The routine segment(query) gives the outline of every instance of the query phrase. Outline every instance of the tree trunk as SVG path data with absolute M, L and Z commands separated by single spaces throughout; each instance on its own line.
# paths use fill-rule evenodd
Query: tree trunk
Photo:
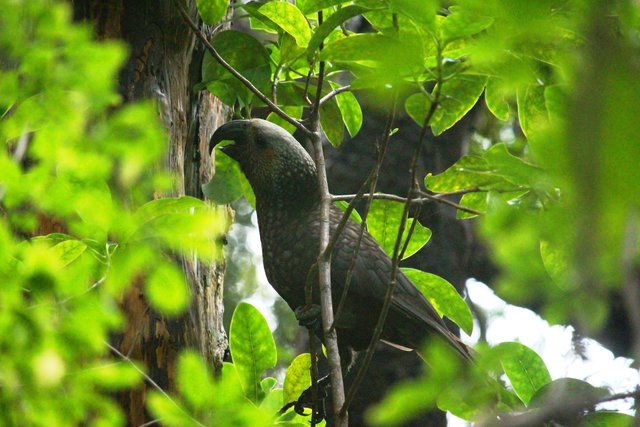
M 171 0 L 73 0 L 75 19 L 93 23 L 98 39 L 118 39 L 128 43 L 131 54 L 120 76 L 120 91 L 126 103 L 151 98 L 157 102 L 158 111 L 171 139 L 167 162 L 176 179 L 174 196 L 187 195 L 202 198 L 201 185 L 210 179 L 212 167 L 208 149 L 208 140 L 214 129 L 228 116 L 228 112 L 219 101 L 206 92 L 194 92 L 192 88 L 200 80 L 203 49 L 184 23 Z M 180 350 L 188 346 L 199 351 L 216 372 L 220 369 L 227 346 L 226 336 L 222 323 L 223 310 L 222 297 L 223 263 L 212 265 L 203 264 L 194 257 L 183 257 L 180 261 L 192 291 L 192 303 L 188 313 L 177 319 L 167 319 L 152 310 L 145 299 L 141 281 L 135 282 L 121 304 L 128 322 L 125 331 L 114 343 L 124 354 L 143 363 L 149 375 L 159 386 L 168 391 L 174 388 L 174 362 Z M 144 405 L 148 384 L 144 384 L 141 388 L 121 394 L 120 399 L 126 414 L 129 425 L 137 426 L 150 421 Z M 186 7 L 193 19 L 198 20 L 194 1 L 186 0 Z

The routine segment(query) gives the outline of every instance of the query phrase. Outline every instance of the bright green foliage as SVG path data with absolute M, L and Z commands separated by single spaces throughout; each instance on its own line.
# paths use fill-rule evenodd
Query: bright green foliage
M 400 226 L 400 221 L 403 210 L 403 206 L 396 202 L 384 200 L 372 200 L 370 212 L 367 220 L 368 230 L 388 255 L 392 258 L 396 239 Z M 424 246 L 428 242 L 431 237 L 431 230 L 423 226 L 416 221 L 414 230 L 412 234 L 403 258 L 407 258 L 414 254 Z M 400 248 L 401 250 L 409 234 L 411 218 L 407 223 L 403 234 Z
M 473 318 L 469 308 L 453 286 L 442 277 L 419 270 L 408 268 L 402 268 L 403 273 L 409 278 L 431 303 L 440 316 L 446 316 L 457 324 L 463 330 L 470 336 L 473 329 Z
M 496 346 L 496 350 L 500 356 L 500 361 L 505 372 L 510 381 L 513 388 L 525 405 L 528 405 L 531 399 L 540 388 L 551 381 L 550 375 L 543 361 L 538 354 L 529 348 L 521 344 L 514 342 L 505 342 Z
M 0 1 L 0 25 L 0 197 L 0 417 L 1 425 L 49 426 L 68 425 L 125 425 L 124 417 L 113 399 L 115 391 L 138 386 L 145 368 L 112 358 L 106 343 L 122 329 L 124 320 L 117 303 L 134 279 L 145 281 L 145 293 L 154 308 L 165 314 L 183 313 L 190 299 L 182 271 L 170 260 L 169 253 L 196 255 L 205 260 L 213 260 L 220 251 L 215 242 L 226 227 L 224 218 L 202 201 L 190 198 L 151 200 L 170 190 L 171 178 L 163 168 L 167 138 L 157 118 L 156 107 L 150 103 L 123 106 L 116 90 L 117 75 L 127 53 L 123 45 L 112 42 L 96 43 L 88 26 L 72 24 L 70 5 L 62 2 L 33 0 Z M 64 231 L 45 235 L 43 231 L 53 229 Z
M 266 321 L 257 309 L 248 303 L 240 303 L 235 311 L 231 323 L 229 343 L 233 355 L 234 365 L 240 378 L 245 394 L 251 400 L 257 403 L 263 396 L 260 381 L 265 370 L 274 367 L 276 362 L 276 346 Z
M 295 358 L 287 369 L 283 389 L 283 405 L 293 401 L 297 400 L 301 393 L 308 388 L 311 384 L 310 370 L 311 366 L 311 358 L 309 353 L 303 353 Z
M 196 0 L 196 4 L 200 15 L 205 23 L 209 25 L 213 25 L 225 17 L 227 10 L 229 5 L 227 0 Z

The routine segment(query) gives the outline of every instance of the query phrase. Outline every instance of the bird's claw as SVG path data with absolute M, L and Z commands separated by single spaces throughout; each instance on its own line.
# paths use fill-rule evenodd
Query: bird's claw
M 300 306 L 295 309 L 295 316 L 298 321 L 300 326 L 306 327 L 310 329 L 316 329 L 320 326 L 321 314 L 321 307 L 316 304 L 306 305 Z
M 314 423 L 318 423 L 326 418 L 325 403 L 325 399 L 327 396 L 326 388 L 323 386 L 318 386 L 318 394 L 314 412 L 314 404 L 312 387 L 307 388 L 300 396 L 294 405 L 294 411 L 298 414 L 304 416 L 311 415 L 314 422 Z M 312 410 L 311 414 L 305 412 L 306 407 Z

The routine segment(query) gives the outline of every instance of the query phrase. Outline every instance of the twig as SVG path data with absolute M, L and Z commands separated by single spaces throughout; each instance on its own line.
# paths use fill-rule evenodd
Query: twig
M 399 267 L 399 262 L 401 254 L 401 245 L 411 202 L 414 191 L 410 191 L 404 206 L 403 212 L 393 251 L 391 275 L 382 308 L 379 315 L 372 337 L 356 377 L 349 391 L 349 398 L 353 399 L 358 388 L 361 384 L 367 371 L 376 348 L 378 342 L 381 337 L 397 282 L 397 275 Z M 438 106 L 440 96 L 441 84 L 437 81 L 434 91 L 434 101 L 425 117 L 412 159 L 411 166 L 411 178 L 409 186 L 412 190 L 417 180 L 417 163 L 427 131 L 430 121 Z M 437 73 L 438 77 L 442 76 L 442 53 L 440 45 L 437 44 L 438 48 L 437 55 Z
M 443 203 L 465 212 L 476 215 L 482 215 L 482 212 L 462 206 L 449 200 L 419 191 L 415 192 L 423 197 L 409 199 L 405 197 L 384 193 L 366 193 L 361 197 L 370 197 L 374 199 L 388 200 L 398 202 L 405 203 L 408 201 L 412 204 L 423 204 L 429 202 L 434 202 Z M 349 194 L 347 195 L 336 195 L 332 196 L 332 201 L 348 201 L 356 198 L 359 194 Z
M 319 106 L 321 106 L 331 99 L 332 98 L 339 94 L 347 91 L 351 89 L 351 85 L 347 85 L 335 89 L 330 92 L 319 100 Z
M 335 423 L 336 427 L 348 427 L 348 415 L 340 412 L 345 399 L 344 386 L 336 331 L 333 327 L 333 307 L 331 289 L 331 253 L 325 250 L 329 242 L 330 226 L 330 209 L 331 197 L 329 193 L 325 165 L 320 128 L 319 104 L 321 96 L 324 77 L 325 63 L 321 60 L 319 67 L 317 89 L 315 100 L 310 116 L 311 122 L 311 132 L 309 136 L 314 148 L 315 161 L 318 172 L 318 184 L 321 197 L 321 212 L 318 265 L 318 278 L 321 306 L 323 330 L 328 356 L 334 412 L 336 416 Z M 318 24 L 322 25 L 323 17 L 322 11 L 318 11 Z
M 194 418 L 186 411 L 166 392 L 147 374 L 142 370 L 127 356 L 122 353 L 116 348 L 106 341 L 103 341 L 104 343 L 112 352 L 125 361 L 131 364 L 136 371 L 140 373 L 147 382 L 159 392 L 189 418 L 195 423 L 200 426 L 204 427 L 206 426 Z
M 255 96 L 263 102 L 274 112 L 286 121 L 291 124 L 306 135 L 310 135 L 310 131 L 301 123 L 286 113 L 265 95 L 246 78 L 223 58 L 211 44 L 206 37 L 191 18 L 180 3 L 180 0 L 173 0 L 179 12 L 194 34 L 203 44 L 217 62 L 251 91 Z

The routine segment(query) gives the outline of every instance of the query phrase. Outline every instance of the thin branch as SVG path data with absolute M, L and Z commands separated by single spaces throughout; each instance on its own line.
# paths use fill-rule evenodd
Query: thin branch
M 206 426 L 194 418 L 186 411 L 167 393 L 147 374 L 142 370 L 127 356 L 122 353 L 116 348 L 106 341 L 103 341 L 106 346 L 115 354 L 122 359 L 132 365 L 133 368 L 142 375 L 145 380 L 154 388 L 159 392 L 182 412 L 195 423 L 200 426 L 205 427 Z
M 353 399 L 358 388 L 361 384 L 368 369 L 377 344 L 381 337 L 397 282 L 397 275 L 399 267 L 399 262 L 401 254 L 401 246 L 405 229 L 412 198 L 414 191 L 409 191 L 404 207 L 399 228 L 394 246 L 392 261 L 392 266 L 390 279 L 381 310 L 372 336 L 356 378 L 349 391 L 349 398 Z M 439 104 L 441 85 L 438 80 L 434 90 L 434 101 L 425 117 L 423 124 L 415 149 L 410 168 L 411 172 L 411 178 L 408 186 L 413 190 L 417 180 L 417 164 L 431 119 Z M 438 77 L 442 76 L 442 58 L 440 45 L 437 44 L 438 48 L 437 55 L 437 73 Z
M 207 38 L 191 18 L 188 13 L 183 7 L 179 0 L 173 0 L 179 12 L 194 34 L 203 44 L 216 61 L 246 87 L 259 99 L 263 102 L 274 112 L 286 121 L 294 126 L 306 135 L 310 135 L 310 131 L 301 123 L 286 113 L 266 96 L 245 77 L 225 60 L 210 43 Z
M 350 85 L 346 85 L 335 89 L 330 92 L 319 100 L 319 106 L 321 106 L 331 99 L 332 98 L 339 94 L 350 90 L 351 86 Z
M 475 215 L 482 215 L 482 212 L 466 207 L 460 205 L 447 199 L 443 198 L 419 191 L 415 192 L 423 197 L 409 199 L 405 197 L 384 193 L 366 193 L 361 197 L 370 197 L 374 199 L 388 200 L 398 202 L 405 203 L 408 201 L 412 204 L 420 205 L 429 202 L 436 202 L 446 204 L 455 208 L 456 209 Z M 358 194 L 349 194 L 347 195 L 336 195 L 332 196 L 332 201 L 348 201 L 358 197 Z
M 310 116 L 311 122 L 311 132 L 309 136 L 314 148 L 315 160 L 318 173 L 318 185 L 321 196 L 321 205 L 318 268 L 318 280 L 321 306 L 323 331 L 327 350 L 330 373 L 333 406 L 336 417 L 335 422 L 336 427 L 348 427 L 348 415 L 340 411 L 343 406 L 345 398 L 343 378 L 336 330 L 332 327 L 334 322 L 331 286 L 331 253 L 325 250 L 329 242 L 330 228 L 330 209 L 331 197 L 329 193 L 325 165 L 320 128 L 319 104 L 321 97 L 325 68 L 325 61 L 320 61 L 319 66 L 317 89 L 315 100 Z M 318 11 L 318 25 L 322 25 L 323 17 L 322 11 Z M 319 48 L 323 48 L 322 43 Z

